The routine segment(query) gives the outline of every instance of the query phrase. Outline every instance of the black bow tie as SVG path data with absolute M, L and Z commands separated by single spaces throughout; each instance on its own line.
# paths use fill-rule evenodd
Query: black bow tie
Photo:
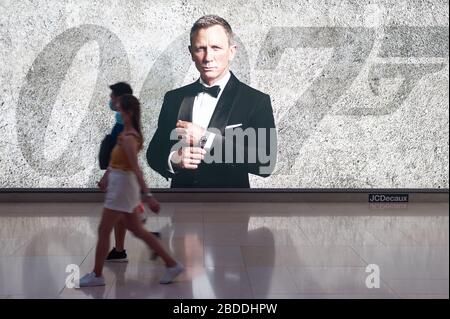
M 194 94 L 197 95 L 197 94 L 202 92 L 207 93 L 212 96 L 212 97 L 217 98 L 220 92 L 220 86 L 216 85 L 217 86 L 207 87 L 203 85 L 199 82 L 197 82 L 194 88 Z

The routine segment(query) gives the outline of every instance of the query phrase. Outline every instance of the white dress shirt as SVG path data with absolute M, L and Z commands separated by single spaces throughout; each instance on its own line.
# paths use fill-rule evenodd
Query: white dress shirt
M 229 71 L 223 78 L 216 82 L 213 86 L 220 85 L 220 90 L 219 94 L 216 98 L 205 92 L 200 92 L 195 98 L 193 106 L 192 115 L 192 122 L 200 127 L 207 128 L 216 107 L 218 101 L 223 92 L 223 91 L 231 76 Z M 212 87 L 204 83 L 200 77 L 200 83 L 206 87 Z
M 212 116 L 215 110 L 217 103 L 221 96 L 223 92 L 225 87 L 229 80 L 231 76 L 229 70 L 226 75 L 211 86 L 207 85 L 200 77 L 200 83 L 206 87 L 210 87 L 220 85 L 220 90 L 219 94 L 216 98 L 207 93 L 203 92 L 198 93 L 194 100 L 192 112 L 192 123 L 204 128 L 207 129 Z M 207 141 L 204 148 L 209 151 L 215 136 L 215 134 L 209 132 Z M 169 171 L 174 173 L 170 159 L 176 151 L 169 153 L 168 162 Z

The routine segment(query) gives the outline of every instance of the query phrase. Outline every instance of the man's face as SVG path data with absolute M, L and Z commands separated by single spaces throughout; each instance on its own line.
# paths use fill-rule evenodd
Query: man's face
M 229 64 L 235 55 L 236 49 L 236 45 L 230 45 L 225 29 L 219 25 L 215 25 L 208 28 L 199 29 L 192 38 L 189 48 L 192 59 L 195 63 L 196 67 L 200 73 L 201 77 L 208 85 L 212 85 L 226 74 L 229 68 Z
M 115 110 L 117 110 L 117 106 L 118 98 L 112 91 L 110 94 L 110 98 L 112 103 Z

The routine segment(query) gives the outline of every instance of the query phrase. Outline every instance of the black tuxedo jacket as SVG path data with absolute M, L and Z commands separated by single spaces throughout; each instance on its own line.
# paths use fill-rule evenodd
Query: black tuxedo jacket
M 275 165 L 277 152 L 276 147 L 276 136 L 273 112 L 269 96 L 240 82 L 232 73 L 230 78 L 217 104 L 207 129 L 215 128 L 221 131 L 221 135 L 216 134 L 210 154 L 214 155 L 218 148 L 222 148 L 222 160 L 212 163 L 202 162 L 196 170 L 178 169 L 174 174 L 169 171 L 168 164 L 168 158 L 174 144 L 179 141 L 169 138 L 179 119 L 192 122 L 192 109 L 195 96 L 193 90 L 195 83 L 167 92 L 160 112 L 157 129 L 147 149 L 147 160 L 151 168 L 167 179 L 172 178 L 171 188 L 189 188 L 193 187 L 210 188 L 249 188 L 249 173 L 266 177 L 270 175 Z M 224 146 L 231 140 L 226 133 L 226 127 L 240 124 L 239 129 L 255 128 L 257 142 L 260 134 L 265 134 L 265 145 L 259 144 L 256 147 L 270 157 L 270 166 L 267 158 L 262 162 L 258 156 L 252 158 L 248 153 L 259 151 L 245 141 L 239 145 L 235 138 L 231 141 L 233 150 L 244 150 L 243 160 L 237 162 L 235 156 L 231 162 L 225 158 L 225 154 L 228 149 Z M 266 167 L 265 171 L 261 172 L 260 167 Z M 270 152 L 270 143 L 274 145 Z M 270 171 L 266 169 L 272 167 Z

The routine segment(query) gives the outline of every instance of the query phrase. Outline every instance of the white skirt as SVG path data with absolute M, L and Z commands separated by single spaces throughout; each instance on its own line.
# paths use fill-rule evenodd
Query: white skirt
M 132 213 L 141 201 L 140 190 L 139 184 L 136 176 L 133 171 L 125 171 L 117 169 L 111 169 L 108 178 L 107 192 L 105 198 L 104 207 L 109 209 L 128 213 Z

